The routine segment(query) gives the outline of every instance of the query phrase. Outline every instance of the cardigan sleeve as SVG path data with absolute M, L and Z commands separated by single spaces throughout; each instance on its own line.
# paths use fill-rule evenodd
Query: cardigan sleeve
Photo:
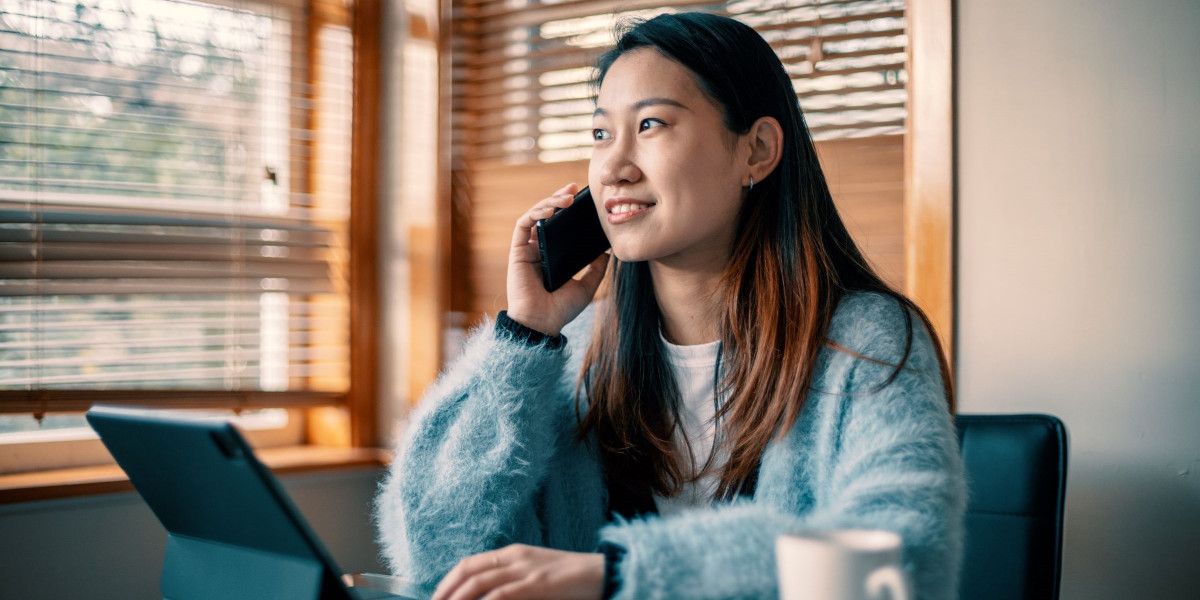
M 954 423 L 948 407 L 933 345 L 920 322 L 913 318 L 913 348 L 908 362 L 891 383 L 880 389 L 896 369 L 867 360 L 856 360 L 850 376 L 851 395 L 843 401 L 832 460 L 824 476 L 825 492 L 807 523 L 812 528 L 865 528 L 890 530 L 900 534 L 904 541 L 903 564 L 919 600 L 951 600 L 957 598 L 967 494 L 966 477 Z M 883 331 L 873 345 L 884 348 L 882 355 L 886 362 L 897 363 L 903 342 Z
M 759 498 L 711 509 L 693 510 L 673 518 L 620 521 L 601 531 L 601 538 L 627 550 L 620 563 L 622 585 L 616 598 L 776 598 L 778 587 L 774 549 L 776 536 L 793 531 L 841 528 L 877 528 L 898 532 L 904 540 L 904 567 L 914 585 L 915 597 L 924 600 L 949 600 L 956 595 L 965 495 L 961 457 L 930 342 L 914 321 L 913 355 L 894 380 L 881 387 L 895 368 L 844 354 L 837 359 L 849 366 L 840 376 L 850 392 L 822 397 L 822 422 L 823 436 L 814 445 L 814 438 L 790 434 L 777 441 L 794 465 L 816 452 L 814 504 L 801 512 Z M 892 329 L 867 342 L 868 357 L 897 360 L 902 352 Z M 764 470 L 759 477 L 773 476 Z
M 554 394 L 566 362 L 566 351 L 557 347 L 551 339 L 529 342 L 487 323 L 472 333 L 461 355 L 428 390 L 395 444 L 395 455 L 376 499 L 375 519 L 384 558 L 391 571 L 427 585 L 438 582 L 462 558 L 513 543 L 540 544 L 543 538 L 536 508 L 538 489 L 552 457 L 562 420 L 569 415 Z

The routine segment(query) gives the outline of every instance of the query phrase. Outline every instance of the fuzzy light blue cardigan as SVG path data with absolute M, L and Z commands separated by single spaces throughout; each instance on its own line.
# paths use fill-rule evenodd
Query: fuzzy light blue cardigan
M 904 539 L 904 564 L 920 600 L 949 600 L 957 594 L 966 492 L 961 458 L 933 347 L 919 320 L 913 317 L 914 340 L 906 366 L 892 383 L 879 390 L 893 368 L 825 347 L 818 356 L 812 391 L 794 428 L 765 449 L 753 499 L 685 512 L 670 518 L 609 519 L 604 474 L 593 452 L 573 439 L 576 422 L 574 395 L 595 312 L 593 304 L 562 331 L 569 340 L 563 349 L 526 345 L 494 332 L 490 321 L 471 334 L 463 353 L 427 392 L 396 443 L 396 456 L 377 496 L 375 517 L 384 557 L 393 573 L 434 584 L 465 556 L 517 543 L 591 553 L 602 538 L 627 549 L 619 564 L 621 585 L 617 598 L 775 598 L 778 594 L 774 549 L 775 537 L 789 531 L 836 528 L 878 528 L 898 532 Z M 907 324 L 898 302 L 877 294 L 858 293 L 845 296 L 836 311 L 827 337 L 865 356 L 896 365 L 904 351 Z

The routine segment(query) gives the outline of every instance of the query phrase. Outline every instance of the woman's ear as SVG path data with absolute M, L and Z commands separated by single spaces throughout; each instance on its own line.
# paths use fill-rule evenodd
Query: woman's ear
M 749 186 L 751 176 L 754 182 L 760 182 L 773 172 L 781 160 L 783 145 L 783 132 L 779 123 L 774 117 L 766 116 L 758 119 L 751 127 L 749 132 L 745 136 L 750 146 L 750 153 L 746 164 L 748 168 L 744 176 L 743 186 Z

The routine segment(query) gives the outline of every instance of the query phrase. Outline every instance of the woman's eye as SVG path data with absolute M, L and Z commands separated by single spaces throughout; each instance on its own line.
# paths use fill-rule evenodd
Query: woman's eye
M 609 134 L 606 130 L 600 129 L 593 129 L 592 133 L 594 141 L 599 141 L 608 139 Z
M 650 118 L 641 120 L 639 127 L 639 131 L 644 131 L 651 128 L 651 127 L 665 125 L 661 120 Z

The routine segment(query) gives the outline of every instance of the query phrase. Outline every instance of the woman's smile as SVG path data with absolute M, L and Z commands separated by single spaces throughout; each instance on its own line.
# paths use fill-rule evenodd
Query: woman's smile
M 613 225 L 625 223 L 639 218 L 647 214 L 656 204 L 652 202 L 644 201 L 621 197 L 607 199 L 605 203 L 605 209 L 607 213 L 607 219 L 609 224 Z

